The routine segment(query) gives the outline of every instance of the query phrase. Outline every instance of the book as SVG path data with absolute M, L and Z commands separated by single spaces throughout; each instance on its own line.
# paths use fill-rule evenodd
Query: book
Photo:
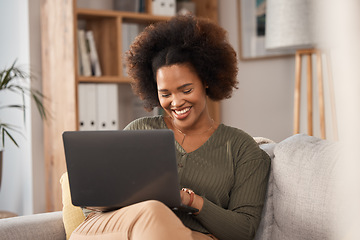
M 87 30 L 89 31 L 86 31 L 86 38 L 88 42 L 89 49 L 89 53 L 91 66 L 91 71 L 93 76 L 101 76 L 102 74 L 99 61 L 98 55 L 95 43 L 93 32 L 91 30 Z
M 114 10 L 122 11 L 135 12 L 139 12 L 140 6 L 140 0 L 114 0 Z
M 84 75 L 83 74 L 83 68 L 82 63 L 80 50 L 80 46 L 78 46 L 77 49 L 77 61 L 78 65 L 77 72 L 78 76 Z
M 81 61 L 80 62 L 81 64 L 80 69 L 82 70 L 81 72 L 83 76 L 90 76 L 92 75 L 91 68 L 90 58 L 88 50 L 86 38 L 85 34 L 85 30 L 81 29 L 79 29 L 78 32 L 78 42 Z

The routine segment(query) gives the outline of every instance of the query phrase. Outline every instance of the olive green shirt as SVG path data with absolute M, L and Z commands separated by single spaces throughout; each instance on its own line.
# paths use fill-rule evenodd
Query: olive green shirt
M 265 152 L 261 150 L 251 136 L 250 136 L 243 131 L 235 128 L 221 124 L 212 135 L 203 145 L 193 152 L 187 153 L 177 141 L 175 141 L 179 178 L 181 187 L 186 187 L 192 189 L 198 195 L 202 196 L 204 200 L 204 204 L 201 212 L 197 215 L 191 215 L 178 211 L 175 212 L 185 225 L 193 230 L 205 233 L 210 233 L 222 240 L 233 240 L 252 239 L 259 224 L 267 187 L 270 165 L 270 158 Z M 167 127 L 162 116 L 157 116 L 138 119 L 129 124 L 125 129 L 126 130 L 166 129 Z

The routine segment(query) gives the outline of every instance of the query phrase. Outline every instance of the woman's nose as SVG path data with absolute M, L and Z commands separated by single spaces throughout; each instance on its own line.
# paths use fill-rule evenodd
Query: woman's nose
M 184 105 L 185 101 L 184 99 L 178 96 L 174 96 L 171 102 L 171 106 L 177 108 L 178 108 Z

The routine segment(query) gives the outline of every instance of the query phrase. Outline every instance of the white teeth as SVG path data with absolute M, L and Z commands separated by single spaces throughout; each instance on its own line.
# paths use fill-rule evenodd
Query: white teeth
M 179 115 L 184 114 L 190 110 L 190 106 L 189 108 L 185 108 L 185 109 L 179 111 L 175 110 L 175 113 Z

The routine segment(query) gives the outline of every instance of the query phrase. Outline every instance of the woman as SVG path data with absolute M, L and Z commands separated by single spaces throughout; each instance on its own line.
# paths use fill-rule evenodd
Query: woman
M 236 88 L 237 61 L 235 52 L 227 40 L 225 30 L 206 20 L 188 16 L 178 16 L 167 22 L 163 22 L 150 26 L 136 38 L 127 55 L 129 75 L 133 80 L 133 90 L 144 102 L 145 108 L 151 110 L 159 105 L 165 112 L 165 117 L 160 116 L 138 119 L 128 125 L 125 129 L 129 130 L 148 129 L 170 129 L 174 132 L 180 182 L 181 188 L 180 192 L 182 203 L 198 209 L 197 213 L 190 215 L 180 211 L 174 212 L 160 202 L 148 201 L 133 205 L 108 213 L 92 213 L 72 235 L 72 239 L 111 239 L 205 239 L 218 239 L 223 240 L 238 239 L 252 239 L 259 223 L 267 185 L 270 162 L 267 154 L 262 151 L 251 137 L 241 130 L 218 123 L 211 118 L 207 108 L 207 99 L 219 100 L 230 97 L 233 89 Z

